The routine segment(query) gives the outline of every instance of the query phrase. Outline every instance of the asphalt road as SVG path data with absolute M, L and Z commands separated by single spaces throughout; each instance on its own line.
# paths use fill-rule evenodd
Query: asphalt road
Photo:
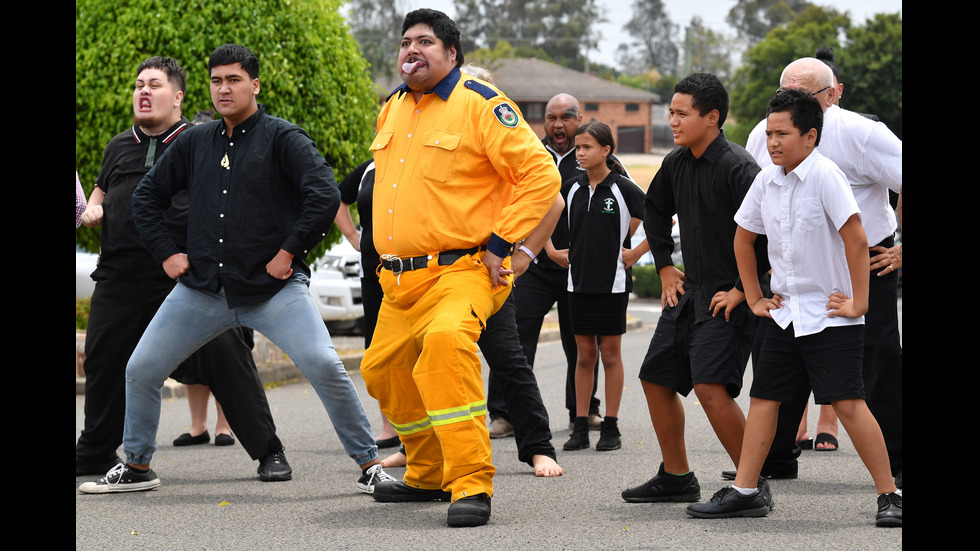
M 893 549 L 902 547 L 902 530 L 875 528 L 876 501 L 872 480 L 841 429 L 839 452 L 803 452 L 799 480 L 771 482 L 777 508 L 764 519 L 699 520 L 687 517 L 683 504 L 627 504 L 619 493 L 654 476 L 661 458 L 636 373 L 649 342 L 658 311 L 648 303 L 633 302 L 630 313 L 645 320 L 644 328 L 624 335 L 623 354 L 627 371 L 620 425 L 624 438 L 623 449 L 611 452 L 581 451 L 564 453 L 559 450 L 569 434 L 563 402 L 564 362 L 558 342 L 540 345 L 536 373 L 551 420 L 555 446 L 566 475 L 551 479 L 536 479 L 528 466 L 517 461 L 514 439 L 493 440 L 496 475 L 492 518 L 487 526 L 452 530 L 445 525 L 447 503 L 382 504 L 355 490 L 357 467 L 345 454 L 314 391 L 305 381 L 271 388 L 267 394 L 295 477 L 287 483 L 261 483 L 255 473 L 257 462 L 251 462 L 239 444 L 221 449 L 212 445 L 175 448 L 169 442 L 186 430 L 190 415 L 184 397 L 163 402 L 158 449 L 152 464 L 163 483 L 156 491 L 109 495 L 82 495 L 77 486 L 92 477 L 76 477 L 76 545 L 76 549 L 358 549 L 413 550 L 482 549 Z M 719 472 L 733 467 L 693 395 L 686 399 L 688 453 L 706 499 L 726 484 Z M 375 427 L 380 426 L 380 415 L 357 372 L 352 377 Z M 81 429 L 84 396 L 76 396 L 76 439 Z M 816 408 L 810 408 L 811 427 L 816 423 Z M 747 410 L 747 390 L 738 401 Z M 746 373 L 746 389 L 751 382 L 751 366 Z M 392 475 L 402 476 L 404 469 L 391 469 Z

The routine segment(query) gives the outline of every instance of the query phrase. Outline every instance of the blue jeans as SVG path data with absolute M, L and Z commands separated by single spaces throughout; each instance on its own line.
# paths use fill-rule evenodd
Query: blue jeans
M 337 354 L 324 324 L 317 312 L 304 280 L 294 275 L 278 294 L 260 304 L 229 309 L 223 291 L 217 294 L 191 289 L 179 283 L 165 300 L 145 331 L 130 359 L 126 371 L 126 411 L 123 443 L 127 462 L 134 464 L 149 463 L 154 452 L 161 407 L 161 392 L 165 380 L 179 364 L 204 344 L 231 327 L 242 326 L 254 329 L 267 337 L 284 351 L 308 379 L 320 398 L 348 455 L 361 466 L 377 458 L 377 449 L 371 428 L 353 384 Z

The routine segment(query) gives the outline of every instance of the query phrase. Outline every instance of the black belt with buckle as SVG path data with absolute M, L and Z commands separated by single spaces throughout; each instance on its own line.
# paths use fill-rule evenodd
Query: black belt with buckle
M 430 257 L 426 255 L 408 258 L 387 258 L 382 257 L 381 264 L 382 268 L 392 271 L 395 274 L 426 268 Z M 443 266 L 451 265 L 464 256 L 474 254 L 487 248 L 484 244 L 480 246 L 467 249 L 458 249 L 443 251 L 438 254 L 438 265 Z

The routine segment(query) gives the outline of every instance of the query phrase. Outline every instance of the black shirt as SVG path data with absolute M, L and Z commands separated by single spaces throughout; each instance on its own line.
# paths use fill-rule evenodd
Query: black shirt
M 267 115 L 261 105 L 257 112 L 233 129 L 233 135 L 229 138 L 223 121 L 214 121 L 187 130 L 145 177 L 134 195 L 133 208 L 139 233 L 156 261 L 160 263 L 179 251 L 165 227 L 162 212 L 176 193 L 186 188 L 189 196 L 188 239 L 187 252 L 191 269 L 179 279 L 190 288 L 212 292 L 224 289 L 229 308 L 260 303 L 274 296 L 287 283 L 267 275 L 265 267 L 281 249 L 293 253 L 292 270 L 309 275 L 310 271 L 304 261 L 306 255 L 329 231 L 339 206 L 339 193 L 332 171 L 306 132 L 285 120 Z
M 374 178 L 375 173 L 373 160 L 362 163 L 343 179 L 339 186 L 342 201 L 348 205 L 357 203 L 360 220 L 361 232 L 359 247 L 361 255 L 361 266 L 364 278 L 378 279 L 376 269 L 380 262 L 380 257 L 375 247 L 373 239 L 372 218 Z
M 570 150 L 559 160 L 558 155 L 550 146 L 546 136 L 541 142 L 555 161 L 561 177 L 562 185 L 560 193 L 566 197 L 573 180 L 585 172 L 578 163 L 574 147 Z M 567 207 L 562 212 L 551 237 L 552 245 L 558 250 L 568 249 L 569 244 Z M 543 269 L 556 270 L 567 270 L 551 259 L 543 250 L 534 252 L 537 256 L 534 264 Z M 611 159 L 619 162 L 615 155 L 611 155 Z
M 178 122 L 157 136 L 149 136 L 135 125 L 114 137 L 106 146 L 96 185 L 105 195 L 102 205 L 103 209 L 100 237 L 100 250 L 98 266 L 91 276 L 96 280 L 117 279 L 123 280 L 162 278 L 167 277 L 160 263 L 156 262 L 144 246 L 137 232 L 132 209 L 132 196 L 139 183 L 155 162 L 190 124 L 182 117 Z M 165 213 L 168 229 L 178 247 L 183 251 L 186 247 L 187 193 L 181 193 L 174 197 L 172 205 Z M 154 153 L 148 156 L 151 146 Z
M 642 189 L 626 177 L 613 170 L 591 190 L 587 173 L 583 171 L 562 188 L 567 211 L 569 243 L 569 291 L 580 293 L 628 293 L 632 291 L 632 271 L 625 267 L 622 257 L 622 248 L 630 248 L 630 225 L 633 218 L 643 219 L 644 197 Z
M 732 290 L 739 278 L 733 247 L 736 226 L 734 216 L 760 168 L 750 154 L 741 147 L 728 141 L 722 131 L 700 157 L 696 159 L 689 148 L 681 147 L 669 152 L 651 183 L 645 197 L 644 227 L 657 270 L 673 265 L 671 255 L 675 244 L 671 236 L 672 216 L 677 214 L 685 273 L 684 294 L 678 305 L 678 311 L 687 301 L 695 301 L 697 322 L 710 318 L 709 306 L 711 298 L 716 292 Z M 757 259 L 759 250 L 765 257 L 765 240 L 760 237 L 756 242 Z

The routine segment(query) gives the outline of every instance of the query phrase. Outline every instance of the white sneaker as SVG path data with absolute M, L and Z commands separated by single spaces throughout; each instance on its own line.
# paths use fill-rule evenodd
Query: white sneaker
M 91 494 L 114 493 L 122 492 L 145 491 L 156 489 L 162 483 L 153 471 L 149 470 L 145 473 L 139 473 L 132 470 L 125 464 L 119 464 L 114 467 L 100 480 L 93 482 L 85 482 L 79 488 L 80 492 Z

